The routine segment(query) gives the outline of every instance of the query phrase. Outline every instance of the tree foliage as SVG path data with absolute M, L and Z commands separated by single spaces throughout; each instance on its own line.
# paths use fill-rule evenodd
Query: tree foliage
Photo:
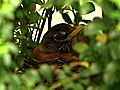
M 119 20 L 120 12 L 120 4 L 119 0 L 90 0 L 101 6 L 103 15 L 102 18 L 95 17 L 92 21 L 82 19 L 82 15 L 87 14 L 95 10 L 94 4 L 88 0 L 0 0 L 0 90 L 39 90 L 53 90 L 58 89 L 69 90 L 119 90 L 120 86 L 120 41 L 119 37 L 120 35 L 120 18 Z M 59 11 L 65 22 L 69 24 L 74 25 L 79 24 L 81 21 L 87 24 L 84 31 L 84 35 L 90 37 L 90 43 L 89 45 L 85 43 L 80 42 L 74 45 L 73 48 L 76 52 L 80 54 L 80 60 L 90 62 L 91 66 L 87 68 L 83 67 L 79 67 L 79 73 L 73 72 L 71 67 L 64 65 L 63 70 L 59 70 L 59 69 L 54 72 L 54 66 L 52 69 L 48 64 L 41 65 L 39 69 L 29 69 L 24 72 L 17 72 L 17 69 L 23 65 L 26 58 L 32 61 L 32 49 L 39 43 L 42 31 L 43 31 L 46 20 L 48 20 L 48 31 L 51 26 L 52 13 Z M 36 4 L 40 5 L 40 9 L 43 12 L 39 14 L 36 10 Z M 68 13 L 68 10 L 72 12 L 74 16 L 74 20 L 71 19 Z M 56 73 L 56 81 L 54 81 L 54 77 L 53 73 Z M 33 39 L 33 32 L 36 35 Z

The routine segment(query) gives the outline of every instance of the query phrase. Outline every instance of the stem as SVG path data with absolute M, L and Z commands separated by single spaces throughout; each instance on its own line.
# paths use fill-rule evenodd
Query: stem
M 46 21 L 46 19 L 44 19 L 42 23 L 41 28 L 39 31 L 37 39 L 37 43 L 39 43 L 41 35 L 42 32 Z M 46 10 L 45 17 L 48 17 L 48 10 Z
M 37 24 L 37 29 L 35 35 L 34 42 L 36 40 L 38 32 L 40 27 L 41 19 L 40 19 Z M 42 17 L 43 16 L 45 12 L 45 8 L 42 13 Z
M 49 16 L 48 19 L 48 31 L 51 27 L 52 15 L 54 11 L 52 11 L 52 6 L 48 11 Z

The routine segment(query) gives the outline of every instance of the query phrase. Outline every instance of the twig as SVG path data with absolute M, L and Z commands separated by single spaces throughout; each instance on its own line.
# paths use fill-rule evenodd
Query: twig
M 54 11 L 52 11 L 52 6 L 49 10 L 48 8 L 48 15 L 49 13 L 48 22 L 48 31 L 51 27 L 52 15 Z
M 42 19 L 40 19 L 37 24 L 37 29 L 35 35 L 34 42 L 36 40 L 38 31 L 39 31 L 41 20 Z M 45 12 L 45 8 L 42 13 L 42 17 L 43 16 Z
M 44 19 L 42 23 L 41 28 L 39 31 L 37 39 L 37 43 L 39 43 L 41 35 L 42 32 L 46 21 L 46 19 Z M 48 10 L 46 9 L 45 17 L 48 17 Z

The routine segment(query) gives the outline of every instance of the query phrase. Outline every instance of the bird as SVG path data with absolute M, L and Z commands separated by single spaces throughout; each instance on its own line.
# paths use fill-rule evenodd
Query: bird
M 45 62 L 45 64 L 54 65 L 58 67 L 63 65 L 67 63 L 68 64 L 72 65 L 73 66 L 77 66 L 76 63 L 81 65 L 81 62 L 79 62 L 79 54 L 74 51 L 73 48 L 72 48 L 75 43 L 80 42 L 84 42 L 89 43 L 90 40 L 89 39 L 86 35 L 85 37 L 83 33 L 83 29 L 84 29 L 86 25 L 84 24 L 83 24 L 72 26 L 68 24 L 64 23 L 59 23 L 61 24 L 58 24 L 52 27 L 45 33 L 41 42 L 32 49 L 33 58 L 32 60 L 28 60 L 28 58 L 25 58 L 23 66 L 17 71 L 23 71 L 27 69 L 28 68 L 39 68 L 40 64 L 44 64 Z M 89 64 L 86 65 L 89 66 Z
M 65 23 L 61 23 L 59 24 L 58 24 L 52 27 L 47 31 L 43 37 L 43 38 L 40 44 L 33 49 L 33 57 L 35 61 L 39 63 L 48 62 L 59 61 L 59 62 L 63 61 L 67 62 L 66 61 L 78 60 L 79 56 L 72 48 L 74 44 L 80 40 L 82 38 L 78 39 L 77 36 L 79 36 L 79 32 L 81 35 L 81 31 L 83 33 L 82 29 L 86 26 L 83 24 L 77 25 L 73 27 L 70 25 Z M 89 38 L 85 37 L 84 37 L 86 40 Z M 84 36 L 80 36 L 82 37 Z M 77 41 L 76 39 L 77 37 Z

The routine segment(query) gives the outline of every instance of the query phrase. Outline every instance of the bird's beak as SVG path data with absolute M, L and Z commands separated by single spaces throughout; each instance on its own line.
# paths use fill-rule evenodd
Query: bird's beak
M 81 25 L 75 25 L 77 26 L 73 27 L 71 31 L 73 31 L 67 36 L 66 41 L 69 41 L 70 40 L 78 34 L 85 26 L 84 24 L 79 24 Z

